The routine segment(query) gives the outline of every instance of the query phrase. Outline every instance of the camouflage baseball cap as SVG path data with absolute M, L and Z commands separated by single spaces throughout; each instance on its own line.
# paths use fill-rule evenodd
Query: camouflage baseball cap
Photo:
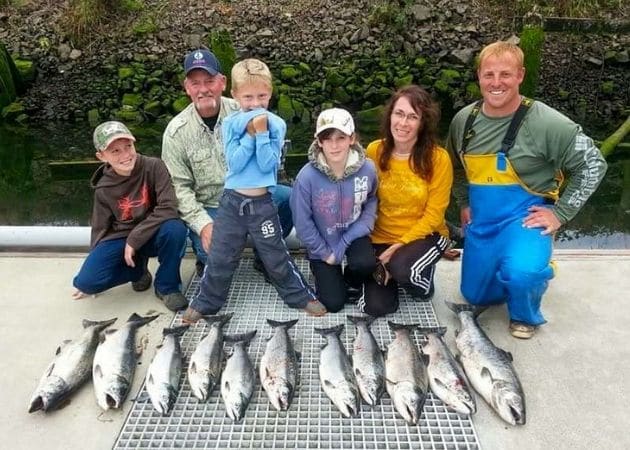
M 103 151 L 115 140 L 121 138 L 125 138 L 135 142 L 136 140 L 127 127 L 123 123 L 116 121 L 109 121 L 98 125 L 94 131 L 93 140 L 94 145 L 97 151 Z

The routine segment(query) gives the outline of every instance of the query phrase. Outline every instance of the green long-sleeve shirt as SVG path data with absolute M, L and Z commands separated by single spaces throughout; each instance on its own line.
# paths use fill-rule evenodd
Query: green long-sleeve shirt
M 535 101 L 524 119 L 517 136 L 514 147 L 508 152 L 508 158 L 520 178 L 531 190 L 542 193 L 553 191 L 558 187 L 557 175 L 559 171 L 569 180 L 554 208 L 554 212 L 562 224 L 573 218 L 596 189 L 605 175 L 607 164 L 601 153 L 590 138 L 583 133 L 581 127 L 559 112 L 539 101 Z M 470 139 L 466 152 L 471 155 L 489 154 L 498 152 L 513 115 L 498 118 L 488 117 L 481 110 L 473 123 L 474 136 Z M 473 107 L 472 103 L 456 114 L 451 123 L 446 145 L 450 152 L 459 160 L 465 123 Z M 459 181 L 453 191 L 460 208 L 468 205 L 468 183 Z

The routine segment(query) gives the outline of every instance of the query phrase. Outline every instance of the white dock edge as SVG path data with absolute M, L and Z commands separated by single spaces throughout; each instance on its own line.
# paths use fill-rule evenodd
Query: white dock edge
M 91 228 L 87 226 L 0 226 L 0 250 L 43 248 L 67 249 L 88 248 L 90 244 Z M 298 249 L 302 246 L 293 229 L 291 233 L 286 239 L 287 245 L 289 249 L 294 250 Z M 251 248 L 251 242 L 247 245 Z

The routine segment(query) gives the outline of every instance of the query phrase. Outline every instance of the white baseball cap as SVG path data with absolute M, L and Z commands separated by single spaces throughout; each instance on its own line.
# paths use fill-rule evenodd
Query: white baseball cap
M 338 130 L 349 136 L 350 136 L 354 133 L 355 127 L 353 119 L 349 112 L 340 108 L 333 108 L 322 111 L 319 115 L 316 124 L 316 128 L 315 137 L 317 137 L 322 131 L 333 128 Z

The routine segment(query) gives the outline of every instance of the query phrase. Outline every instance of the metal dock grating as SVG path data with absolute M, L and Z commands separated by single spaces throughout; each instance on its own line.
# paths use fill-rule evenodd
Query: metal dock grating
M 349 305 L 340 313 L 314 318 L 285 306 L 272 286 L 264 282 L 262 276 L 252 269 L 252 258 L 243 258 L 234 277 L 228 302 L 222 313 L 233 312 L 234 316 L 224 329 L 225 334 L 243 333 L 255 329 L 259 331 L 249 347 L 249 354 L 258 374 L 258 366 L 271 330 L 265 319 L 284 320 L 299 318 L 299 322 L 289 331 L 297 351 L 301 353 L 299 387 L 288 412 L 277 412 L 270 404 L 259 381 L 242 423 L 234 423 L 228 418 L 217 385 L 206 403 L 199 403 L 190 390 L 186 373 L 189 358 L 198 342 L 206 334 L 206 324 L 202 320 L 189 329 L 181 340 L 184 358 L 181 389 L 175 405 L 169 416 L 163 417 L 154 410 L 150 402 L 135 402 L 114 445 L 114 449 L 189 448 L 202 449 L 243 449 L 247 448 L 302 449 L 480 449 L 475 429 L 470 418 L 447 410 L 439 399 L 430 394 L 425 404 L 420 425 L 410 426 L 398 416 L 386 392 L 374 410 L 362 403 L 359 417 L 345 419 L 324 393 L 320 385 L 318 367 L 320 347 L 325 340 L 313 331 L 314 326 L 325 327 L 345 323 L 342 339 L 348 352 L 352 353 L 352 342 L 356 333 L 355 327 L 346 318 L 346 314 L 360 314 L 354 305 Z M 438 326 L 432 303 L 414 303 L 401 291 L 401 308 L 396 314 L 375 320 L 371 329 L 383 350 L 393 337 L 386 320 L 404 323 L 420 323 L 425 326 Z M 195 275 L 185 295 L 190 299 L 199 288 L 199 280 Z M 298 256 L 295 260 L 305 274 L 309 273 L 307 261 Z M 174 325 L 181 325 L 181 312 L 173 320 Z M 146 392 L 144 382 L 140 393 Z

